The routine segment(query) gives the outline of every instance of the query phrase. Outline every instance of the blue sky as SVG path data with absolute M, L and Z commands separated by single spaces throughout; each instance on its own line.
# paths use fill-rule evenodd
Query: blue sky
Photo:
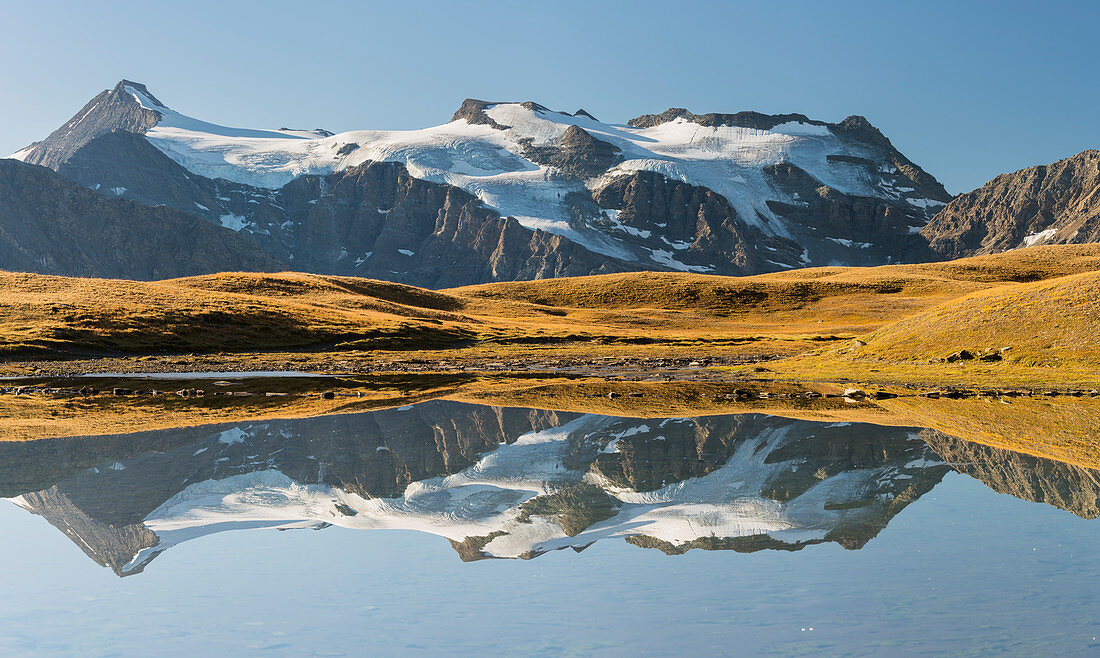
M 690 2 L 244 2 L 193 0 L 183 3 L 115 2 L 105 9 L 97 3 L 0 0 L 0 153 L 10 153 L 57 128 L 95 94 L 124 77 L 146 83 L 159 98 L 179 111 L 223 124 L 260 127 L 323 127 L 331 130 L 416 128 L 445 122 L 465 96 L 493 100 L 535 100 L 559 110 L 585 108 L 604 121 L 623 122 L 637 115 L 680 105 L 696 112 L 754 110 L 770 113 L 796 112 L 835 122 L 852 113 L 867 116 L 906 155 L 939 178 L 954 193 L 970 190 L 1002 172 L 1051 161 L 1100 145 L 1098 76 L 1100 3 L 1086 2 Z

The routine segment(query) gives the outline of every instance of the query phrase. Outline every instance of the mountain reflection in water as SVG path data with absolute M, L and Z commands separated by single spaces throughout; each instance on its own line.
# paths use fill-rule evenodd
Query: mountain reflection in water
M 694 548 L 748 552 L 766 549 L 795 550 L 828 541 L 857 550 L 877 535 L 901 509 L 933 489 L 952 468 L 981 480 L 996 491 L 1096 518 L 1100 478 L 1096 471 L 965 442 L 935 431 L 854 423 L 820 423 L 754 414 L 655 419 L 626 418 L 436 401 L 359 414 L 190 428 L 125 435 L 0 444 L 0 495 L 49 521 L 95 561 L 122 576 L 140 573 L 155 557 L 178 543 L 220 531 L 256 528 L 414 529 L 446 537 L 463 560 L 534 557 L 566 547 L 579 551 L 601 539 L 622 538 L 635 545 L 677 555 Z

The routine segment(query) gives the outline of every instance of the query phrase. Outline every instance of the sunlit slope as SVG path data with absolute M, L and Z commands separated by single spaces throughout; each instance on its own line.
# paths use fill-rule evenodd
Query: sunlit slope
M 810 351 L 815 340 L 875 333 L 860 356 L 889 359 L 929 359 L 957 344 L 960 350 L 1018 344 L 1011 359 L 1034 358 L 1088 359 L 1096 326 L 1095 297 L 1100 245 L 1041 247 L 945 263 L 864 268 L 820 268 L 750 277 L 723 277 L 691 274 L 637 273 L 498 284 L 434 291 L 367 279 L 288 273 L 274 275 L 229 273 L 149 283 L 0 273 L 0 353 L 14 356 L 48 352 L 93 354 L 108 353 L 237 352 L 326 348 L 428 350 L 477 346 L 484 352 L 508 344 L 554 345 L 560 348 L 595 343 L 615 345 L 625 353 L 643 353 L 653 344 L 694 342 L 705 357 L 708 344 L 766 335 L 808 341 L 799 351 Z M 1020 332 L 1037 327 L 1024 343 L 1014 334 L 999 339 L 997 332 Z
M 429 291 L 382 282 L 292 274 L 224 274 L 159 282 L 141 282 L 55 277 L 0 272 L 0 346 L 8 354 L 49 350 L 96 352 L 235 351 L 240 350 L 313 347 L 348 341 L 418 336 L 430 344 L 432 340 L 455 336 L 463 319 L 444 309 L 461 307 L 461 301 Z
M 452 289 L 446 292 L 484 302 L 522 302 L 559 309 L 619 312 L 647 310 L 718 318 L 724 327 L 773 333 L 867 332 L 884 324 L 974 292 L 997 287 L 1100 270 L 1100 245 L 1091 244 L 1033 248 L 942 263 L 872 267 L 824 267 L 747 277 L 724 277 L 694 274 L 636 273 L 499 283 Z
M 1029 283 L 999 285 L 973 292 L 901 318 L 840 346 L 829 346 L 769 365 L 773 377 L 802 379 L 838 378 L 939 386 L 965 386 L 980 382 L 995 382 L 998 386 L 1100 388 L 1100 272 L 1093 271 Z
M 1032 366 L 1094 366 L 1100 372 L 1100 272 L 1088 272 L 1051 280 L 977 292 L 891 324 L 865 338 L 867 345 L 852 352 L 860 356 L 895 361 L 924 361 L 946 357 L 956 351 L 966 350 L 977 356 L 996 349 L 1004 362 Z

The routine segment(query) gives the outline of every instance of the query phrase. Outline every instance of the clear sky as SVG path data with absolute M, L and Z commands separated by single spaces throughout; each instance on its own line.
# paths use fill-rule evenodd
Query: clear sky
M 8 154 L 56 129 L 95 94 L 124 77 L 143 82 L 166 104 L 187 114 L 223 124 L 253 127 L 322 127 L 331 130 L 417 128 L 446 122 L 465 96 L 491 100 L 535 100 L 558 110 L 585 108 L 603 121 L 619 122 L 677 105 L 698 112 L 753 110 L 769 113 L 798 112 L 833 122 L 853 113 L 867 116 L 905 154 L 941 180 L 953 194 L 977 187 L 998 173 L 1059 159 L 1100 145 L 1100 75 L 1100 3 L 1085 1 L 818 2 L 562 1 L 248 2 L 193 0 L 178 2 L 39 2 L 0 0 L 0 153 Z

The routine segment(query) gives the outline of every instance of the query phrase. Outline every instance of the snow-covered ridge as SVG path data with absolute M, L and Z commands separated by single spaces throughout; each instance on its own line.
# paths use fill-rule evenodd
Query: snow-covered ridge
M 605 234 L 576 226 L 571 209 L 562 201 L 569 193 L 600 188 L 616 176 L 642 171 L 656 172 L 668 178 L 711 189 L 728 199 L 741 220 L 772 236 L 791 237 L 789 223 L 770 208 L 768 203 L 802 204 L 802 200 L 781 190 L 762 168 L 777 163 L 792 163 L 822 183 L 845 194 L 888 198 L 911 206 L 922 213 L 943 203 L 913 196 L 913 188 L 896 188 L 887 180 L 890 164 L 876 174 L 851 162 L 882 159 L 871 145 L 838 136 L 829 126 L 791 121 L 766 130 L 732 126 L 703 126 L 681 118 L 649 128 L 599 122 L 589 116 L 558 113 L 531 104 L 503 103 L 487 105 L 484 112 L 496 126 L 470 123 L 465 119 L 418 130 L 392 131 L 360 130 L 325 136 L 315 132 L 231 128 L 191 118 L 165 107 L 135 87 L 125 87 L 141 105 L 162 114 L 162 120 L 145 135 L 157 148 L 193 173 L 263 188 L 279 188 L 300 175 L 332 173 L 370 161 L 402 163 L 415 178 L 461 187 L 501 214 L 517 218 L 523 226 L 565 236 L 599 253 L 626 260 L 637 260 L 642 252 L 624 245 L 632 240 L 628 235 Z M 525 145 L 552 145 L 573 125 L 622 150 L 622 162 L 599 177 L 583 181 L 564 176 L 552 166 L 537 164 L 524 156 Z M 708 271 L 705 266 L 683 264 L 672 250 L 647 258 L 674 269 Z

